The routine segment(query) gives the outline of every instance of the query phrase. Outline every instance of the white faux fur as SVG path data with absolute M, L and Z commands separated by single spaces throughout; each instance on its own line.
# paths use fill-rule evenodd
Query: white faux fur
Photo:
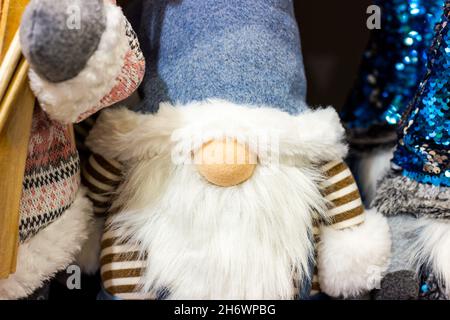
M 320 286 L 322 291 L 333 297 L 354 297 L 366 293 L 379 285 L 382 277 L 388 266 L 390 255 L 391 241 L 389 231 L 389 227 L 385 217 L 371 209 L 366 212 L 366 218 L 364 223 L 359 226 L 342 230 L 336 230 L 331 227 L 322 227 L 321 232 L 321 240 L 318 246 L 318 265 Z
M 318 163 L 343 158 L 347 153 L 347 146 L 343 143 L 344 131 L 336 112 L 332 107 L 311 111 L 307 111 L 296 116 L 292 116 L 286 113 L 273 108 L 238 105 L 222 100 L 208 100 L 203 102 L 195 102 L 182 106 L 173 106 L 167 103 L 162 103 L 159 110 L 155 115 L 149 114 L 145 115 L 136 113 L 124 108 L 103 110 L 86 143 L 94 151 L 106 157 L 126 162 L 132 159 L 151 158 L 158 154 L 172 149 L 185 150 L 189 153 L 199 147 L 204 142 L 224 135 L 242 142 L 253 144 L 248 140 L 256 137 L 262 140 L 269 136 L 276 136 L 279 143 L 280 157 L 293 157 L 305 163 Z M 263 162 L 267 149 L 252 150 L 258 154 Z M 192 145 L 191 137 L 200 137 L 196 144 Z
M 393 156 L 393 147 L 381 147 L 369 152 L 363 153 L 360 157 L 357 169 L 361 187 L 361 192 L 365 201 L 366 205 L 370 205 L 372 202 L 375 196 L 377 188 L 377 184 L 388 172 L 391 166 L 391 160 Z
M 274 109 L 239 106 L 218 99 L 174 107 L 164 103 L 156 115 L 137 114 L 125 109 L 104 110 L 88 139 L 88 144 L 94 152 L 123 161 L 127 166 L 125 181 L 119 189 L 113 210 L 120 208 L 120 212 L 109 219 L 109 226 L 149 255 L 145 273 L 142 279 L 142 291 L 157 294 L 158 290 L 168 289 L 170 299 L 288 299 L 294 297 L 293 284 L 295 279 L 305 279 L 313 249 L 309 236 L 314 215 L 325 215 L 327 207 L 318 185 L 322 178 L 318 168 L 320 163 L 343 157 L 347 150 L 342 141 L 344 132 L 335 111 L 331 109 L 306 112 L 297 116 L 292 116 Z M 172 157 L 173 148 L 180 147 L 189 154 L 203 142 L 223 135 L 247 142 L 247 136 L 259 138 L 272 131 L 276 132 L 279 139 L 280 164 L 275 166 L 264 164 L 265 148 L 255 150 L 259 163 L 252 178 L 240 185 L 228 188 L 221 188 L 208 183 L 191 163 L 174 163 Z M 193 146 L 188 138 L 199 134 L 202 138 Z
M 25 243 L 19 246 L 17 265 L 16 272 L 7 279 L 0 281 L 0 299 L 16 299 L 23 298 L 31 294 L 59 271 L 65 268 L 73 261 L 74 257 L 79 251 L 81 246 L 88 236 L 88 226 L 92 220 L 92 206 L 85 196 L 85 192 L 80 189 L 75 201 L 69 209 L 65 212 L 63 216 L 51 224 Z
M 121 9 L 113 4 L 105 3 L 106 27 L 96 51 L 89 60 L 85 68 L 74 78 L 61 82 L 53 83 L 41 78 L 31 69 L 29 73 L 31 87 L 38 99 L 43 109 L 49 114 L 51 118 L 64 123 L 72 123 L 76 121 L 80 115 L 94 107 L 104 96 L 110 92 L 116 83 L 116 79 L 120 73 L 125 61 L 124 59 L 129 47 L 128 40 L 126 34 L 126 22 Z
M 113 207 L 122 207 L 122 211 L 109 220 L 111 227 L 128 240 L 149 254 L 145 276 L 142 280 L 143 291 L 155 294 L 164 287 L 170 291 L 169 299 L 288 299 L 294 296 L 293 288 L 294 278 L 305 279 L 309 260 L 312 256 L 312 244 L 307 236 L 312 227 L 312 212 L 325 213 L 326 207 L 317 185 L 320 176 L 312 170 L 282 165 L 278 167 L 258 166 L 253 177 L 242 185 L 229 188 L 220 188 L 207 183 L 192 165 L 173 166 L 169 154 L 148 160 L 142 160 L 129 168 L 125 183 L 119 191 L 119 197 Z
M 87 274 L 93 275 L 99 270 L 100 264 L 101 239 L 104 231 L 105 221 L 104 217 L 95 217 L 89 227 L 88 234 L 88 238 L 83 245 L 81 250 L 74 260 L 80 266 L 82 271 Z
M 427 265 L 435 274 L 441 282 L 445 285 L 448 295 L 450 295 L 450 222 L 446 220 L 437 220 L 421 218 L 418 223 L 419 236 L 416 241 L 411 247 L 411 259 L 419 269 L 422 265 Z

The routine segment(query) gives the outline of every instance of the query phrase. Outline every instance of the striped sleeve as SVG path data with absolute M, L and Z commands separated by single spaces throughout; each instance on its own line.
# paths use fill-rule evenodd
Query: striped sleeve
M 147 256 L 142 254 L 135 248 L 129 244 L 118 242 L 119 235 L 112 231 L 106 231 L 103 236 L 101 250 L 101 276 L 104 289 L 110 294 L 118 298 L 128 300 L 152 300 L 156 298 L 151 293 L 145 294 L 140 292 L 140 288 L 141 278 L 145 270 Z
M 122 179 L 122 173 L 123 165 L 114 160 L 104 158 L 97 154 L 91 154 L 88 159 L 84 164 L 82 170 L 82 181 L 88 190 L 88 198 L 92 201 L 94 208 L 94 213 L 97 215 L 103 215 L 107 213 L 110 207 L 112 198 L 115 191 L 120 184 Z
M 317 251 L 318 253 L 317 247 L 320 241 L 320 234 L 319 221 L 315 221 L 314 224 L 313 228 L 314 244 L 314 258 L 316 262 L 317 260 Z M 315 264 L 314 269 L 312 281 L 312 285 L 310 295 L 314 295 L 320 293 L 320 286 L 317 266 Z
M 328 218 L 327 224 L 335 229 L 340 230 L 360 225 L 365 221 L 365 215 L 364 208 L 356 182 L 348 166 L 342 161 L 334 161 L 324 165 L 321 169 L 325 176 L 325 180 L 320 185 L 323 194 L 325 198 L 329 203 Z M 320 241 L 320 221 L 315 221 L 313 230 L 315 249 L 315 257 L 317 262 L 317 246 Z M 319 293 L 320 289 L 318 270 L 315 266 L 313 277 L 311 295 Z
M 365 216 L 364 208 L 356 182 L 348 166 L 342 161 L 334 161 L 323 166 L 322 169 L 326 178 L 322 183 L 320 187 L 325 198 L 330 204 L 330 208 L 328 211 L 329 222 L 332 227 L 339 230 L 344 229 L 362 224 L 364 222 Z

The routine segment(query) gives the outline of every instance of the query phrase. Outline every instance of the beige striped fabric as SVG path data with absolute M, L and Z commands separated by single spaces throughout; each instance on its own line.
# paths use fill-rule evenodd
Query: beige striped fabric
M 356 182 L 348 166 L 342 161 L 334 161 L 324 165 L 321 169 L 326 179 L 322 183 L 320 187 L 325 198 L 330 204 L 330 208 L 328 212 L 329 221 L 325 222 L 316 222 L 313 229 L 315 245 L 316 247 L 320 241 L 320 225 L 325 224 L 339 230 L 357 226 L 363 223 L 365 219 L 365 215 L 364 208 Z M 314 271 L 312 290 L 311 294 L 315 294 L 320 292 L 319 278 L 316 267 Z M 317 247 L 316 249 L 316 262 L 317 260 Z
M 154 295 L 139 293 L 140 280 L 145 268 L 146 255 L 141 255 L 137 248 L 133 248 L 130 244 L 122 243 L 118 242 L 118 235 L 111 231 L 106 231 L 102 239 L 101 262 L 101 276 L 104 289 L 110 294 L 121 299 L 132 300 L 155 299 Z
M 99 155 L 95 154 L 91 154 L 88 159 L 84 164 L 82 168 L 82 182 L 88 189 L 87 197 L 92 201 L 94 208 L 94 213 L 100 216 L 106 214 L 110 206 L 113 195 L 115 191 L 121 182 L 122 178 L 122 170 L 123 166 L 118 162 L 114 160 L 106 159 Z

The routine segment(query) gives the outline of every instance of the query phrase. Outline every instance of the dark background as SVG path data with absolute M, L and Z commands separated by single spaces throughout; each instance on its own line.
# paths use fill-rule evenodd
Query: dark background
M 295 10 L 301 33 L 304 59 L 308 82 L 308 102 L 312 105 L 332 105 L 338 109 L 341 108 L 351 88 L 357 73 L 362 54 L 368 40 L 369 32 L 366 26 L 367 15 L 366 11 L 368 6 L 372 4 L 372 0 L 294 0 Z

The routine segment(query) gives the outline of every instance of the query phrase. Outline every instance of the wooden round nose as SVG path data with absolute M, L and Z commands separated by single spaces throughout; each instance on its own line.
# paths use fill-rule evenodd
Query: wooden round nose
M 255 154 L 251 152 L 248 146 L 241 144 L 234 140 L 229 140 L 219 141 L 213 140 L 203 145 L 201 149 L 195 154 L 194 158 L 199 172 L 206 180 L 215 185 L 223 187 L 229 187 L 238 185 L 248 180 L 253 174 L 256 167 L 257 158 Z

